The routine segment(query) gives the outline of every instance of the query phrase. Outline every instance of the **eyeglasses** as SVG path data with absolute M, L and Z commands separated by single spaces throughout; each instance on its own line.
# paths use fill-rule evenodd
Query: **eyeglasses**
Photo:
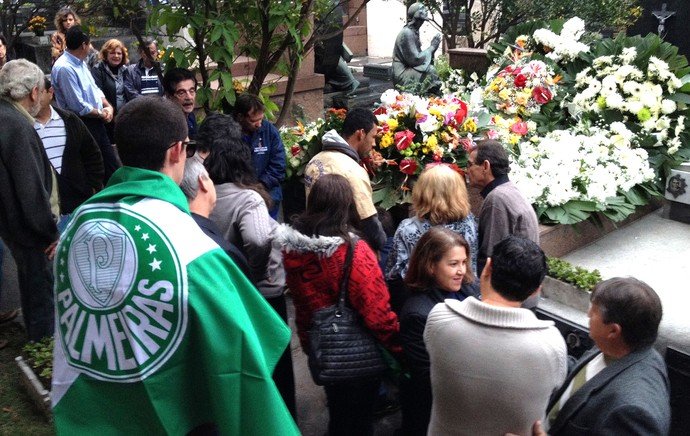
M 168 148 L 172 148 L 174 146 L 179 142 L 181 142 L 186 148 L 186 156 L 187 158 L 191 158 L 196 154 L 197 148 L 197 141 L 193 140 L 189 140 L 185 141 L 177 141 L 172 143 Z
M 174 95 L 177 97 L 181 98 L 187 95 L 188 94 L 191 96 L 195 96 L 196 94 L 196 89 L 194 88 L 192 88 L 188 90 L 180 89 L 174 92 Z

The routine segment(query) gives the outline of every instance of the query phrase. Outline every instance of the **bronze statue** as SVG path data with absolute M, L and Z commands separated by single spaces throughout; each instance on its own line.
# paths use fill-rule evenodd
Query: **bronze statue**
M 393 84 L 397 87 L 401 87 L 421 93 L 439 93 L 441 84 L 433 63 L 434 53 L 438 48 L 441 41 L 441 35 L 437 34 L 433 37 L 430 46 L 422 51 L 419 34 L 419 30 L 428 18 L 428 9 L 420 3 L 414 3 L 409 8 L 407 14 L 407 23 L 397 36 L 393 52 L 392 71 Z
M 342 56 L 345 51 L 345 47 L 343 41 L 343 8 L 338 0 L 332 1 L 332 9 L 323 17 L 317 19 L 316 33 L 320 35 L 332 35 L 331 37 L 320 41 L 315 45 L 315 72 L 324 74 L 326 82 L 330 85 L 333 90 L 347 92 L 348 94 L 352 93 L 359 87 L 360 83 L 354 76 L 346 61 Z

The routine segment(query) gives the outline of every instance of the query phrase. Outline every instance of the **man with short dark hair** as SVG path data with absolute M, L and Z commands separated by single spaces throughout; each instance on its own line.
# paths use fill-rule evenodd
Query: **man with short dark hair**
M 89 197 L 103 188 L 104 169 L 102 156 L 97 144 L 84 124 L 74 113 L 50 106 L 54 96 L 50 80 L 46 78 L 44 82 L 45 88 L 41 96 L 41 108 L 35 119 L 34 127 L 40 138 L 57 176 L 59 190 L 61 219 L 58 226 L 62 231 L 70 214 Z
M 539 233 L 538 222 L 535 211 L 520 191 L 509 179 L 510 163 L 507 152 L 500 142 L 491 140 L 479 141 L 476 148 L 469 154 L 466 171 L 471 184 L 481 189 L 480 193 L 484 200 L 478 216 L 479 238 L 479 247 L 477 261 L 477 271 L 480 275 L 487 258 L 491 256 L 494 245 L 509 235 L 521 236 L 539 244 Z
M 90 36 L 79 26 L 74 26 L 66 31 L 66 51 L 56 60 L 51 73 L 51 80 L 55 90 L 55 97 L 58 108 L 76 113 L 80 117 L 100 147 L 105 171 L 104 181 L 107 182 L 110 177 L 120 165 L 117 156 L 108 136 L 105 124 L 113 121 L 114 109 L 97 86 L 85 61 L 90 51 Z
M 462 301 L 450 299 L 436 305 L 429 314 L 424 333 L 424 341 L 429 354 L 433 402 L 429 434 L 503 435 L 507 433 L 525 434 L 530 433 L 534 420 L 543 418 L 545 407 L 554 391 L 562 384 L 567 372 L 567 358 L 565 342 L 552 322 L 540 320 L 530 310 L 520 307 L 524 301 L 539 292 L 546 270 L 546 260 L 543 252 L 533 241 L 510 235 L 494 247 L 493 254 L 488 260 L 480 278 L 481 302 L 472 296 Z
M 188 203 L 178 184 L 182 181 L 186 160 L 194 155 L 195 147 L 187 138 L 187 123 L 180 107 L 166 98 L 141 96 L 124 106 L 118 114 L 114 132 L 125 165 L 114 174 L 108 186 L 77 209 L 56 250 L 56 327 L 51 397 L 55 423 L 59 434 L 116 433 L 126 434 L 191 434 L 295 435 L 299 432 L 271 377 L 276 363 L 288 344 L 291 331 L 217 244 L 203 233 L 189 214 Z
M 322 151 L 313 157 L 305 168 L 304 174 L 306 194 L 307 198 L 311 188 L 318 178 L 325 174 L 338 174 L 344 176 L 352 187 L 355 201 L 365 239 L 375 251 L 381 250 L 385 245 L 387 238 L 379 219 L 373 200 L 371 182 L 367 172 L 361 163 L 361 159 L 369 155 L 375 143 L 375 138 L 377 131 L 377 119 L 370 110 L 363 108 L 355 108 L 348 111 L 343 123 L 342 136 L 334 130 L 327 132 L 322 139 Z
M 123 74 L 123 82 L 125 98 L 128 102 L 142 95 L 163 95 L 162 76 L 162 72 L 160 62 L 158 61 L 159 53 L 155 40 L 147 38 L 143 40 L 143 45 L 139 46 L 138 51 L 141 59 L 135 64 L 128 65 Z
M 189 70 L 181 68 L 174 68 L 165 73 L 163 80 L 163 88 L 166 97 L 180 106 L 186 115 L 189 138 L 195 139 L 198 132 L 196 117 L 194 112 L 196 103 L 195 101 L 196 97 L 197 80 L 193 72 Z
M 52 263 L 47 259 L 46 252 L 58 238 L 56 223 L 59 213 L 57 180 L 39 137 L 33 128 L 33 117 L 40 111 L 40 98 L 44 85 L 44 75 L 38 66 L 24 59 L 7 62 L 0 71 L 0 162 L 0 235 L 15 259 L 22 311 L 29 341 L 40 341 L 43 337 L 52 335 L 54 327 Z
M 235 119 L 242 129 L 242 139 L 250 147 L 252 154 L 252 162 L 258 179 L 266 189 L 274 202 L 269 211 L 271 217 L 277 219 L 282 197 L 281 183 L 285 179 L 286 171 L 286 159 L 284 146 L 278 130 L 264 116 L 265 108 L 259 97 L 246 93 L 238 95 L 233 111 Z
M 552 435 L 643 435 L 668 435 L 671 421 L 669 383 L 665 364 L 658 352 L 653 349 L 662 315 L 661 301 L 653 289 L 643 282 L 633 278 L 612 278 L 598 284 L 591 295 L 591 305 L 588 313 L 590 336 L 597 347 L 584 355 L 572 370 L 562 387 L 553 397 L 548 409 L 548 419 L 545 426 Z

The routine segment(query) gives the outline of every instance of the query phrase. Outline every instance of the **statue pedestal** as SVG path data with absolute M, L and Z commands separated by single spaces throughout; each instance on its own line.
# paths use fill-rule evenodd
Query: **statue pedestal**
M 684 223 L 690 224 L 690 162 L 686 162 L 676 169 L 671 170 L 671 174 L 666 183 L 665 193 L 665 197 L 668 201 L 663 214 L 670 219 Z
M 455 49 L 448 49 L 449 63 L 451 67 L 464 70 L 468 74 L 477 73 L 478 76 L 484 76 L 490 65 L 490 61 L 487 55 L 487 51 L 483 49 L 469 48 L 453 48 Z

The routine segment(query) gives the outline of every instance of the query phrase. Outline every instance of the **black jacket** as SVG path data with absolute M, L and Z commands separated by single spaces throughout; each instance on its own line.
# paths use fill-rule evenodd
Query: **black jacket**
M 25 247 L 45 248 L 57 239 L 56 217 L 51 213 L 50 198 L 52 187 L 51 166 L 40 138 L 34 129 L 32 124 L 11 102 L 0 98 L 0 160 L 0 236 L 6 241 L 10 241 Z
M 141 78 L 145 71 L 143 59 L 134 64 L 130 64 L 124 73 L 124 78 L 125 100 L 128 102 L 141 95 Z M 156 64 L 152 70 L 158 75 L 159 81 L 158 85 L 159 95 L 163 96 L 162 75 L 160 64 Z
M 403 419 L 402 433 L 407 436 L 426 435 L 431 413 L 432 399 L 429 356 L 424 343 L 423 335 L 428 316 L 435 305 L 442 302 L 449 297 L 448 293 L 436 288 L 432 288 L 425 291 L 411 293 L 405 302 L 399 315 L 400 325 L 400 339 L 409 376 L 401 382 L 401 403 Z M 478 295 L 478 286 L 476 281 L 471 284 L 464 284 L 456 296 L 459 300 Z
M 74 113 L 55 108 L 56 112 L 60 115 L 65 124 L 66 136 L 66 145 L 63 153 L 61 173 L 57 175 L 60 198 L 60 209 L 62 214 L 70 214 L 89 197 L 103 188 L 104 172 L 103 159 L 99 147 L 81 119 Z

